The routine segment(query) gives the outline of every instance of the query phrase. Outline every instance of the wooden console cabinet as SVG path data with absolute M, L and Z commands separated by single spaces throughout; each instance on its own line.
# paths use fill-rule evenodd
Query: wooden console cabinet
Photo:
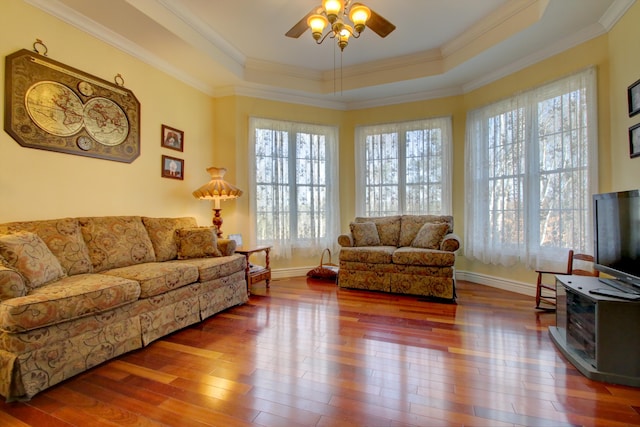
M 640 387 L 640 302 L 623 300 L 589 293 L 591 289 L 608 287 L 595 277 L 560 275 L 556 277 L 557 300 L 556 311 L 556 326 L 548 327 L 552 340 L 563 354 L 582 374 L 591 379 L 606 382 Z

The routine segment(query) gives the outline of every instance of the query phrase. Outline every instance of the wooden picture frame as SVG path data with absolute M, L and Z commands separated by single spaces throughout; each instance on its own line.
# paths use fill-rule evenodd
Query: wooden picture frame
M 184 160 L 170 156 L 162 155 L 161 168 L 161 176 L 167 178 L 183 180 L 184 178 Z
M 118 74 L 112 83 L 32 51 L 22 49 L 5 57 L 5 114 L 4 129 L 20 146 L 25 147 L 126 163 L 132 163 L 140 154 L 140 104 L 131 90 L 125 88 L 123 78 Z
M 640 157 L 640 123 L 639 123 L 629 128 L 629 134 L 630 156 L 631 158 Z
M 630 85 L 627 90 L 628 94 L 628 107 L 629 117 L 631 117 L 639 113 L 640 113 L 640 79 Z
M 184 148 L 184 132 L 180 130 L 173 128 L 163 124 L 161 127 L 161 146 L 165 148 L 176 150 L 182 152 Z

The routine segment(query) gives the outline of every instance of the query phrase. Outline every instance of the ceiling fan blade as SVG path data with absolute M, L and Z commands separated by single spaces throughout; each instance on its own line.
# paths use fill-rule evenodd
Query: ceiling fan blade
M 316 8 L 314 8 L 290 29 L 285 35 L 285 36 L 293 38 L 298 38 L 308 29 L 307 20 L 310 16 L 316 13 Z
M 390 33 L 396 29 L 396 26 L 380 15 L 375 12 L 376 11 L 371 10 L 371 15 L 369 19 L 366 23 L 366 26 L 383 38 L 390 34 Z

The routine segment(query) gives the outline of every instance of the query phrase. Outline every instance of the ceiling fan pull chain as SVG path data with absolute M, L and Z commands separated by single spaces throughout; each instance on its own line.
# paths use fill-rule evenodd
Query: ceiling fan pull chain
M 336 87 L 336 48 L 337 44 L 334 44 L 333 47 L 333 92 L 334 94 L 337 92 Z
M 343 93 L 343 50 L 341 50 L 340 55 L 340 94 L 342 97 Z

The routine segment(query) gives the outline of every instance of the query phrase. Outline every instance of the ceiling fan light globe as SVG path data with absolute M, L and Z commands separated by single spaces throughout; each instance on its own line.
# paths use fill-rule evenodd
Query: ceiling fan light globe
M 365 29 L 366 23 L 369 19 L 371 15 L 371 12 L 369 8 L 359 3 L 354 3 L 350 9 L 349 14 L 349 19 L 353 22 L 355 30 L 360 33 Z
M 322 15 L 318 14 L 314 14 L 308 18 L 307 23 L 311 30 L 313 38 L 316 40 L 320 39 L 325 28 L 328 24 L 327 18 Z
M 339 37 L 347 39 L 352 35 L 354 34 L 353 29 L 351 26 L 344 24 L 343 24 L 339 32 Z
M 331 23 L 335 22 L 340 14 L 344 8 L 344 4 L 343 0 L 322 0 L 322 6 L 325 12 L 328 19 Z
M 341 50 L 345 50 L 344 49 L 348 44 L 349 37 L 353 34 L 353 28 L 348 25 L 342 25 L 342 27 L 337 33 L 338 42 L 337 43 Z

